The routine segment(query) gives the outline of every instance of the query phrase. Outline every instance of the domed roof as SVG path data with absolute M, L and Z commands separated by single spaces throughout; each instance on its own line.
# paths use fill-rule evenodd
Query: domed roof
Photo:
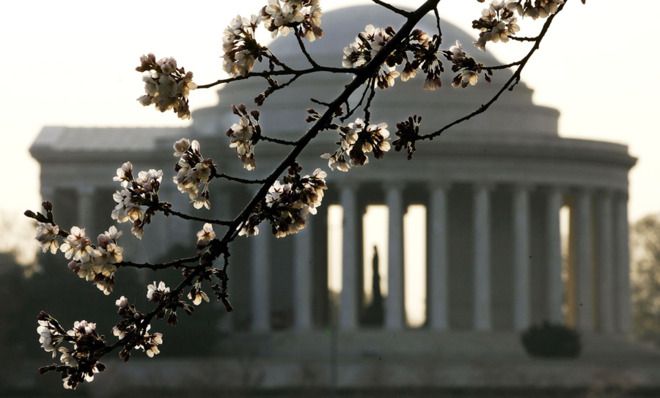
M 424 79 L 419 77 L 407 82 L 397 81 L 394 87 L 383 91 L 379 90 L 372 106 L 372 122 L 386 122 L 391 126 L 413 114 L 422 115 L 423 131 L 431 131 L 475 110 L 492 96 L 511 75 L 509 70 L 497 72 L 491 84 L 482 81 L 477 86 L 464 89 L 454 89 L 450 84 L 454 74 L 446 61 L 442 88 L 435 91 L 426 91 L 422 89 Z M 352 76 L 333 73 L 317 73 L 301 77 L 292 85 L 271 95 L 263 106 L 261 120 L 265 135 L 298 138 L 306 129 L 306 110 L 310 107 L 323 108 L 312 103 L 311 98 L 328 102 L 333 100 Z M 558 111 L 535 105 L 532 101 L 532 90 L 520 83 L 512 93 L 505 93 L 489 112 L 454 128 L 454 133 L 481 134 L 529 134 L 549 136 L 557 136 Z M 339 9 L 324 13 L 322 19 L 323 37 L 305 45 L 313 58 L 322 65 L 340 66 L 344 47 L 351 43 L 367 24 L 383 27 L 392 26 L 396 29 L 404 23 L 401 16 L 375 4 Z M 267 87 L 263 79 L 251 79 L 244 81 L 236 82 L 219 90 L 219 105 L 193 112 L 193 132 L 202 136 L 222 134 L 237 119 L 230 111 L 232 104 L 244 103 L 251 109 L 257 107 L 252 100 Z M 489 54 L 473 47 L 474 40 L 469 34 L 446 21 L 442 21 L 443 47 L 448 47 L 458 40 L 470 54 L 486 65 L 494 65 L 502 63 Z M 278 58 L 290 66 L 300 68 L 309 65 L 299 48 L 294 35 L 275 39 L 268 47 Z M 432 34 L 436 31 L 435 18 L 428 16 L 419 24 L 419 28 Z M 357 102 L 361 93 L 357 91 L 354 95 Z M 281 77 L 278 81 L 285 82 L 287 78 Z M 356 112 L 356 117 L 362 116 Z
M 391 26 L 396 29 L 405 22 L 403 17 L 379 6 L 371 5 L 362 5 L 337 9 L 323 14 L 322 19 L 323 37 L 312 42 L 305 42 L 309 53 L 325 65 L 332 66 L 341 66 L 343 48 L 354 41 L 358 33 L 364 30 L 365 26 L 370 24 L 379 27 Z M 442 30 L 444 47 L 448 47 L 458 40 L 469 53 L 479 59 L 482 63 L 491 65 L 499 63 L 493 56 L 474 47 L 473 43 L 475 39 L 465 32 L 453 25 L 443 21 L 441 26 Z M 290 35 L 275 40 L 268 46 L 278 57 L 282 56 L 288 61 L 300 62 L 300 66 L 308 65 L 302 57 L 294 36 Z M 416 27 L 432 35 L 437 33 L 435 19 L 429 15 L 422 20 Z

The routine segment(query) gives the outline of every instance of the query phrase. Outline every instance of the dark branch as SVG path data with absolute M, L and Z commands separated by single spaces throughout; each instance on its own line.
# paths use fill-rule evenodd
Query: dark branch
M 194 216 L 179 212 L 172 209 L 168 206 L 161 206 L 157 209 L 161 211 L 167 216 L 171 215 L 187 220 L 194 221 L 198 221 L 213 224 L 227 226 L 231 225 L 232 223 L 231 221 L 221 220 Z
M 189 266 L 185 264 L 188 263 L 197 262 L 200 258 L 199 254 L 198 256 L 191 257 L 174 260 L 169 262 L 156 264 L 152 264 L 147 262 L 143 263 L 136 263 L 128 261 L 123 261 L 117 264 L 118 267 L 130 267 L 142 269 L 147 269 L 158 270 L 170 268 L 193 268 L 196 266 Z
M 441 21 L 438 9 L 436 6 L 433 11 L 434 11 L 434 14 L 436 22 L 436 27 L 438 32 L 439 38 L 439 43 L 442 43 L 442 36 Z
M 347 110 L 346 114 L 339 119 L 343 122 L 349 119 L 353 114 L 363 103 L 365 98 L 371 87 L 373 88 L 374 82 L 374 78 L 370 78 L 367 82 L 361 95 L 360 99 L 356 105 L 352 108 L 349 107 L 348 104 L 346 106 Z
M 368 125 L 370 121 L 371 114 L 370 109 L 372 102 L 376 94 L 375 84 L 371 83 L 373 84 L 369 84 L 369 95 L 367 99 L 367 101 L 364 108 L 365 118 L 365 123 Z
M 407 18 L 409 18 L 411 14 L 411 12 L 401 9 L 385 2 L 380 0 L 372 0 L 375 4 L 379 5 L 393 12 L 403 16 Z
M 294 74 L 289 80 L 282 84 L 280 84 L 276 81 L 268 76 L 269 77 L 263 77 L 268 81 L 269 86 L 266 90 L 255 98 L 255 103 L 260 106 L 262 105 L 269 96 L 275 92 L 284 88 L 290 85 L 298 79 L 302 75 L 298 74 Z
M 213 174 L 212 177 L 215 178 L 219 178 L 224 179 L 235 182 L 245 184 L 262 184 L 266 182 L 266 179 L 246 179 L 228 175 L 223 173 L 219 174 Z
M 515 41 L 526 42 L 532 42 L 537 41 L 539 37 L 521 37 L 510 35 L 508 38 Z
M 219 85 L 248 79 L 254 77 L 287 76 L 301 76 L 321 72 L 344 74 L 355 74 L 358 72 L 358 68 L 347 68 L 323 66 L 319 66 L 302 69 L 294 69 L 290 68 L 286 70 L 275 70 L 269 71 L 251 72 L 245 75 L 226 78 L 217 80 L 214 82 L 197 86 L 198 89 L 204 89 L 213 87 Z
M 308 52 L 304 43 L 301 36 L 302 34 L 299 28 L 297 26 L 295 29 L 295 36 L 302 53 L 303 53 L 306 58 L 311 65 L 311 66 L 317 68 L 321 66 L 311 57 L 311 56 Z
M 293 146 L 297 145 L 297 141 L 292 141 L 275 138 L 270 137 L 262 135 L 260 135 L 259 138 L 261 140 L 278 144 L 282 145 Z

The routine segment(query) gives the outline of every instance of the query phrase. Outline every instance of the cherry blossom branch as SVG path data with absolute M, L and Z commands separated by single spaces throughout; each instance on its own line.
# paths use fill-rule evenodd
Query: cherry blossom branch
M 566 3 L 562 3 L 558 8 L 556 12 L 548 17 L 544 23 L 542 29 L 532 47 L 526 56 L 519 61 L 510 65 L 517 65 L 518 67 L 513 74 L 489 101 L 482 105 L 474 111 L 442 127 L 434 132 L 418 136 L 415 140 L 431 140 L 439 136 L 449 129 L 470 119 L 488 110 L 500 97 L 506 90 L 511 90 L 519 82 L 522 71 L 535 52 L 540 48 L 540 45 L 554 19 L 563 9 Z
M 95 324 L 76 325 L 77 333 L 90 337 L 94 345 L 89 346 L 90 357 L 73 365 L 61 359 L 66 366 L 53 365 L 44 367 L 43 371 L 55 370 L 61 373 L 66 387 L 72 371 L 77 377 L 103 370 L 98 359 L 121 346 L 120 357 L 127 359 L 132 348 L 140 348 L 150 356 L 155 355 L 162 340 L 160 333 L 148 333 L 152 319 L 167 317 L 169 323 L 175 323 L 178 308 L 190 313 L 203 300 L 208 301 L 208 296 L 201 290 L 202 282 L 217 282 L 210 286 L 228 311 L 232 310 L 228 295 L 229 244 L 252 223 L 253 230 L 247 234 L 256 234 L 256 226 L 268 218 L 277 237 L 297 232 L 303 228 L 305 219 L 286 219 L 295 228 L 283 229 L 270 218 L 277 209 L 270 200 L 283 193 L 276 183 L 285 170 L 290 170 L 283 180 L 290 188 L 307 184 L 312 187 L 308 206 L 313 210 L 320 204 L 326 186 L 324 172 L 317 169 L 312 177 L 299 175 L 298 157 L 322 130 L 341 128 L 332 122 L 337 118 L 343 122 L 361 107 L 368 126 L 376 88 L 390 87 L 399 73 L 380 75 L 382 65 L 402 64 L 388 58 L 402 46 L 417 45 L 416 49 L 431 52 L 435 62 L 442 34 L 438 9 L 439 0 L 427 0 L 414 11 L 405 11 L 380 0 L 372 0 L 377 4 L 405 17 L 406 21 L 398 31 L 390 27 L 377 30 L 379 50 L 364 55 L 356 52 L 358 62 L 348 61 L 347 65 L 360 65 L 355 68 L 336 68 L 321 66 L 309 54 L 302 39 L 305 27 L 294 26 L 296 41 L 312 68 L 294 69 L 283 63 L 265 47 L 257 46 L 258 52 L 246 65 L 231 68 L 232 77 L 196 87 L 206 88 L 254 77 L 264 77 L 270 86 L 254 100 L 263 102 L 270 94 L 294 83 L 300 76 L 320 72 L 352 74 L 353 78 L 331 102 L 311 101 L 327 107 L 321 115 L 312 108 L 308 122 L 314 122 L 300 139 L 293 141 L 261 136 L 257 110 L 250 111 L 243 105 L 234 108 L 242 123 L 234 126 L 227 132 L 248 170 L 255 168 L 252 147 L 259 140 L 293 147 L 291 151 L 265 179 L 244 179 L 217 172 L 212 160 L 202 157 L 197 140 L 182 139 L 175 143 L 175 156 L 180 158 L 177 164 L 175 181 L 181 190 L 191 195 L 195 207 L 209 206 L 208 184 L 214 177 L 244 184 L 260 184 L 260 188 L 232 221 L 216 220 L 182 213 L 171 208 L 171 204 L 158 202 L 158 191 L 162 177 L 162 171 L 141 172 L 134 180 L 130 161 L 124 164 L 114 179 L 120 181 L 124 190 L 115 194 L 129 201 L 112 214 L 120 222 L 133 221 L 137 237 L 156 211 L 188 220 L 228 226 L 222 238 L 217 238 L 210 224 L 197 233 L 198 255 L 157 264 L 122 261 L 120 249 L 112 248 L 120 234 L 113 226 L 98 238 L 99 244 L 93 247 L 81 228 L 72 227 L 72 233 L 62 230 L 54 223 L 50 204 L 45 201 L 46 214 L 26 212 L 27 216 L 40 222 L 42 249 L 48 250 L 62 236 L 68 240 L 59 248 L 71 262 L 69 266 L 81 277 L 89 278 L 89 257 L 106 263 L 93 263 L 93 267 L 106 267 L 104 272 L 93 269 L 94 283 L 108 295 L 111 290 L 115 270 L 120 267 L 159 270 L 170 268 L 180 268 L 183 278 L 172 291 L 162 282 L 149 284 L 146 297 L 157 305 L 145 314 L 128 305 L 125 297 L 118 299 L 122 320 L 112 330 L 119 340 L 109 346 L 95 331 Z M 547 20 L 537 38 L 510 38 L 519 41 L 534 41 L 533 47 L 522 60 L 509 64 L 485 67 L 477 63 L 459 48 L 443 52 L 460 74 L 453 83 L 464 87 L 476 84 L 480 72 L 496 70 L 517 67 L 514 73 L 494 96 L 477 110 L 429 134 L 417 135 L 420 117 L 410 117 L 407 130 L 414 130 L 413 138 L 393 144 L 398 147 L 410 144 L 414 152 L 414 141 L 434 139 L 448 129 L 486 111 L 507 90 L 512 90 L 520 80 L 521 72 L 538 48 L 555 16 L 563 9 L 564 2 Z M 153 55 L 143 57 L 139 71 L 164 74 L 181 89 L 170 106 L 181 117 L 190 117 L 187 98 L 189 90 L 195 87 L 190 73 L 178 67 L 172 58 L 157 64 Z M 418 31 L 411 36 L 413 29 L 421 19 L 431 11 L 435 14 L 438 36 L 431 41 L 426 33 Z M 67 334 L 52 317 L 40 315 L 38 332 L 44 337 L 43 347 L 47 351 L 54 351 L 45 342 L 53 324 L 58 334 Z M 441 67 L 425 65 L 429 88 L 439 88 Z M 494 41 L 491 20 L 480 21 L 480 42 Z M 261 61 L 266 58 L 269 70 L 250 73 L 255 60 Z M 361 98 L 352 109 L 349 103 L 350 96 L 364 86 Z M 147 88 L 147 95 L 140 101 L 145 105 L 152 104 L 155 93 Z M 407 81 L 419 66 L 406 65 L 404 71 Z M 345 133 L 363 122 L 356 122 L 341 127 Z M 389 142 L 383 142 L 380 154 L 373 150 L 376 158 L 389 148 Z M 278 76 L 290 76 L 282 85 L 274 79 Z M 186 302 L 182 295 L 185 288 L 190 288 L 187 298 L 193 303 Z M 222 255 L 224 262 L 221 268 L 213 265 Z M 319 26 L 317 31 L 305 33 L 319 36 L 321 31 Z M 153 77 L 147 76 L 146 84 L 152 83 Z M 339 118 L 345 105 L 347 114 Z M 271 197 L 267 197 L 272 188 L 276 191 Z M 269 30 L 278 30 L 277 26 L 270 25 Z M 68 342 L 79 342 L 71 336 Z M 366 125 L 360 133 L 368 131 Z

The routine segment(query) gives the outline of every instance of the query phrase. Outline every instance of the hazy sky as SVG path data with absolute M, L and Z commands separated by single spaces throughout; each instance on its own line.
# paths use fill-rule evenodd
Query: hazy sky
M 187 68 L 195 72 L 196 82 L 210 82 L 221 76 L 221 38 L 223 29 L 234 15 L 256 12 L 265 1 L 124 1 L 48 1 L 23 0 L 4 3 L 0 19 L 0 50 L 4 95 L 0 97 L 0 128 L 5 144 L 5 169 L 0 210 L 15 212 L 38 205 L 38 167 L 26 151 L 43 125 L 182 125 L 172 114 L 163 114 L 142 107 L 135 100 L 142 92 L 141 76 L 133 70 L 141 54 L 152 51 L 158 56 L 174 56 Z M 660 211 L 660 161 L 655 153 L 659 143 L 657 109 L 660 104 L 660 76 L 655 69 L 660 59 L 652 29 L 660 12 L 660 0 L 630 0 L 624 8 L 619 0 L 589 0 L 586 6 L 575 0 L 570 0 L 567 9 L 556 21 L 541 50 L 524 73 L 524 80 L 536 90 L 535 102 L 561 109 L 560 131 L 563 136 L 598 139 L 630 144 L 631 154 L 641 158 L 631 175 L 631 218 L 635 219 L 647 213 Z M 483 5 L 474 0 L 441 0 L 441 15 L 467 29 Z M 213 104 L 215 91 L 199 91 L 190 96 L 193 108 Z M 325 9 L 365 2 L 357 1 L 321 1 Z M 496 45 L 491 47 L 503 60 L 513 60 L 512 53 Z M 406 2 L 412 7 L 420 0 Z

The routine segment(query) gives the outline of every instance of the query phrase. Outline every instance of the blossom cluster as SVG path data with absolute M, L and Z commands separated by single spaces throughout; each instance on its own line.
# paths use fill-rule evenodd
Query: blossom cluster
M 480 31 L 479 36 L 475 44 L 479 49 L 485 49 L 486 43 L 490 41 L 495 42 L 507 42 L 510 35 L 513 35 L 520 30 L 515 13 L 513 8 L 509 6 L 512 2 L 506 2 L 503 0 L 493 0 L 489 7 L 483 10 L 480 18 L 473 21 L 472 26 Z
M 239 122 L 235 123 L 227 130 L 226 134 L 230 139 L 230 148 L 235 148 L 238 156 L 241 160 L 245 169 L 250 170 L 254 170 L 256 166 L 254 156 L 254 147 L 260 138 L 261 128 L 258 122 L 259 118 L 259 112 L 255 110 L 248 112 L 244 104 L 232 106 L 232 110 L 235 115 L 239 116 Z
M 104 340 L 96 331 L 96 324 L 83 320 L 75 322 L 72 329 L 65 331 L 58 321 L 45 312 L 41 312 L 37 319 L 38 324 L 37 331 L 42 348 L 47 352 L 51 352 L 54 359 L 59 353 L 60 365 L 54 365 L 41 369 L 42 372 L 56 370 L 61 373 L 64 389 L 75 389 L 80 383 L 93 381 L 95 375 L 104 370 L 105 366 L 98 361 L 98 353 L 107 347 Z
M 148 285 L 146 296 L 148 300 L 158 304 L 159 306 L 155 314 L 156 318 L 161 319 L 165 319 L 169 324 L 174 325 L 177 323 L 178 317 L 177 312 L 179 308 L 181 308 L 190 315 L 194 311 L 194 307 L 180 299 L 180 292 L 174 290 L 173 292 L 163 281 L 155 282 Z
M 525 17 L 530 17 L 534 19 L 541 18 L 545 18 L 557 12 L 560 6 L 565 3 L 565 0 L 492 0 L 488 8 L 482 10 L 482 16 L 477 20 L 473 21 L 472 26 L 480 31 L 478 39 L 474 44 L 479 48 L 484 49 L 487 42 L 507 42 L 510 36 L 515 35 L 520 29 L 517 22 L 516 14 Z M 477 0 L 482 3 L 486 0 Z
M 398 138 L 392 143 L 394 146 L 396 151 L 399 151 L 405 148 L 407 152 L 407 158 L 410 160 L 416 149 L 415 144 L 419 136 L 419 128 L 421 121 L 421 116 L 413 115 L 406 120 L 396 124 L 397 130 L 395 134 Z
M 183 67 L 177 67 L 177 61 L 173 58 L 163 58 L 157 61 L 153 54 L 143 55 L 140 59 L 140 65 L 135 69 L 143 74 L 145 94 L 137 99 L 144 106 L 153 105 L 162 112 L 172 109 L 181 119 L 188 119 L 191 117 L 188 100 L 189 92 L 197 87 L 192 80 L 193 76 L 192 72 L 186 72 Z
M 115 226 L 111 226 L 108 230 L 97 236 L 97 244 L 95 247 L 91 245 L 90 241 L 85 235 L 85 230 L 74 226 L 72 227 L 69 235 L 60 248 L 67 259 L 71 259 L 69 265 L 69 269 L 76 273 L 79 277 L 95 284 L 104 294 L 109 295 L 112 291 L 114 287 L 114 275 L 117 269 L 117 264 L 123 260 L 123 248 L 117 244 L 117 240 L 121 236 L 121 232 L 117 230 Z
M 545 18 L 552 14 L 556 13 L 560 5 L 564 4 L 566 0 L 508 0 L 506 4 L 507 7 L 516 11 L 520 15 L 526 17 L 530 17 L 534 19 L 541 18 Z M 480 2 L 484 2 L 484 0 L 477 0 Z
M 261 9 L 259 15 L 253 15 L 249 18 L 236 16 L 225 30 L 223 35 L 224 71 L 233 76 L 246 76 L 252 71 L 256 62 L 269 55 L 267 48 L 259 44 L 256 39 L 256 30 L 262 22 L 267 30 L 271 32 L 274 38 L 278 35 L 286 35 L 292 30 L 306 38 L 307 40 L 312 41 L 322 36 L 321 21 L 321 9 L 318 0 L 269 0 L 268 4 Z
M 426 74 L 424 88 L 431 90 L 441 87 L 440 75 L 444 69 L 438 57 L 438 49 L 440 42 L 439 35 L 431 36 L 419 29 L 415 29 L 404 42 L 399 45 L 387 58 L 375 77 L 375 84 L 382 89 L 392 87 L 395 83 L 396 79 L 400 77 L 402 81 L 406 81 L 416 76 L 418 68 Z M 364 31 L 358 34 L 354 42 L 343 49 L 343 66 L 349 68 L 357 68 L 368 64 L 378 52 L 391 40 L 395 33 L 393 27 L 379 28 L 367 24 Z M 401 73 L 397 69 L 398 65 L 403 65 Z
M 112 219 L 116 220 L 120 223 L 131 222 L 132 226 L 131 232 L 138 238 L 142 238 L 144 226 L 150 222 L 151 217 L 154 212 L 153 206 L 159 203 L 158 197 L 158 193 L 162 180 L 163 175 L 162 170 L 151 169 L 147 171 L 140 171 L 135 179 L 133 175 L 133 167 L 131 162 L 124 162 L 121 167 L 117 169 L 116 176 L 112 179 L 120 183 L 121 189 L 117 191 L 113 194 L 113 199 L 117 203 L 111 214 Z
M 395 32 L 393 28 L 389 27 L 384 29 L 375 27 L 370 24 L 366 26 L 364 31 L 359 33 L 354 42 L 343 49 L 343 56 L 342 65 L 347 68 L 356 68 L 361 67 L 369 63 L 373 58 L 385 45 L 393 37 Z M 378 87 L 385 88 L 393 86 L 396 78 L 401 74 L 392 66 L 385 63 L 379 70 L 376 77 Z
M 393 53 L 393 61 L 400 59 L 404 62 L 404 66 L 401 77 L 402 81 L 406 81 L 416 76 L 417 69 L 421 69 L 426 75 L 424 89 L 429 90 L 435 90 L 441 87 L 441 81 L 440 76 L 443 71 L 443 67 L 437 55 L 437 53 L 440 43 L 440 37 L 436 35 L 432 37 L 417 28 L 411 32 L 406 48 L 413 55 L 409 58 L 406 51 Z M 388 62 L 391 62 L 388 58 Z
M 159 302 L 164 300 L 170 292 L 170 288 L 164 283 L 166 282 L 161 281 L 157 283 L 155 281 L 147 286 L 147 292 L 146 296 L 149 301 L 155 302 Z
M 301 33 L 307 40 L 312 41 L 322 36 L 323 32 L 321 28 L 321 10 L 319 0 L 269 0 L 268 4 L 261 9 L 261 17 L 267 30 L 275 37 L 279 34 L 285 36 L 293 29 L 300 29 Z
M 58 225 L 50 223 L 38 222 L 36 228 L 36 239 L 39 243 L 41 247 L 43 253 L 50 251 L 51 254 L 55 254 L 58 252 L 60 244 L 59 243 L 60 231 Z
M 196 140 L 190 140 L 186 138 L 182 138 L 173 145 L 174 151 L 173 155 L 179 159 L 175 167 L 176 175 L 172 178 L 180 192 L 188 194 L 190 201 L 197 210 L 203 207 L 209 210 L 210 204 L 209 183 L 215 173 L 215 167 L 212 160 L 204 158 L 200 151 L 200 143 Z
M 236 16 L 225 30 L 223 37 L 224 65 L 224 71 L 234 76 L 246 76 L 253 68 L 256 61 L 261 61 L 267 49 L 262 46 L 256 41 L 255 32 L 260 20 L 259 16 L 253 15 L 250 19 L 239 16 Z
M 122 359 L 128 360 L 132 349 L 136 349 L 144 352 L 147 356 L 151 358 L 160 353 L 158 346 L 163 343 L 162 333 L 150 333 L 151 325 L 141 326 L 145 315 L 137 310 L 134 306 L 129 304 L 128 300 L 125 296 L 121 296 L 115 303 L 118 308 L 118 313 L 122 319 L 113 327 L 112 331 L 114 336 L 121 340 L 125 339 L 127 343 L 122 349 L 119 354 Z
M 389 139 L 389 133 L 386 123 L 372 124 L 368 124 L 358 117 L 355 121 L 339 128 L 340 139 L 338 148 L 333 154 L 327 153 L 320 156 L 324 159 L 328 159 L 328 164 L 331 169 L 345 172 L 349 171 L 352 166 L 361 166 L 368 163 L 368 159 L 367 154 L 372 152 L 376 158 L 382 158 L 385 152 L 389 151 L 391 147 Z
M 474 58 L 470 57 L 464 50 L 460 42 L 456 41 L 455 45 L 451 46 L 448 51 L 445 51 L 445 56 L 452 64 L 452 71 L 457 72 L 452 81 L 452 86 L 465 88 L 468 86 L 474 86 L 478 83 L 479 75 L 484 70 L 482 64 L 477 62 Z M 490 81 L 490 70 L 485 70 L 485 77 L 486 81 Z
M 114 285 L 114 275 L 117 269 L 116 264 L 123 261 L 123 248 L 117 242 L 121 234 L 115 226 L 111 226 L 108 230 L 98 235 L 96 245 L 92 244 L 91 239 L 87 236 L 84 228 L 73 226 L 68 234 L 64 233 L 60 234 L 59 226 L 50 223 L 38 222 L 36 238 L 40 243 L 44 252 L 48 250 L 55 255 L 58 250 L 62 252 L 65 258 L 70 260 L 68 267 L 81 278 L 93 283 L 106 295 L 112 292 Z M 66 234 L 61 245 L 58 241 Z
M 310 214 L 316 214 L 317 208 L 321 204 L 327 185 L 325 180 L 327 176 L 323 170 L 317 169 L 310 175 L 300 176 L 301 169 L 297 164 L 290 167 L 287 175 L 283 177 L 281 181 L 276 181 L 270 188 L 265 198 L 242 226 L 239 234 L 247 236 L 257 235 L 259 231 L 258 226 L 261 221 L 265 220 L 269 221 L 273 234 L 279 238 L 294 234 L 304 229 L 307 220 Z

